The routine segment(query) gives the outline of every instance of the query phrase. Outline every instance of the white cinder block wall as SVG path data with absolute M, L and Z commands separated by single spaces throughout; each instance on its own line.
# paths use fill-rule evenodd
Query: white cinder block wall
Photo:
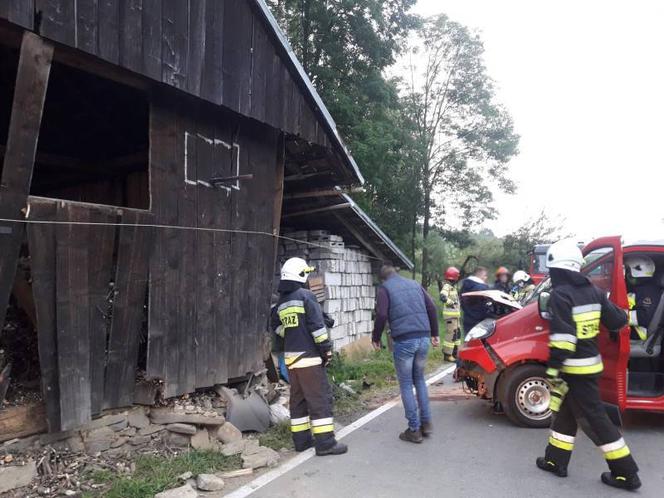
M 352 246 L 346 246 L 342 238 L 322 230 L 281 233 L 291 239 L 281 243 L 279 249 L 279 262 L 291 257 L 303 257 L 318 270 L 313 276 L 322 276 L 324 281 L 326 296 L 322 309 L 335 319 L 335 325 L 330 334 L 336 350 L 366 335 L 370 335 L 373 327 L 372 313 L 375 307 L 376 290 L 374 286 L 372 265 L 367 253 L 362 249 Z

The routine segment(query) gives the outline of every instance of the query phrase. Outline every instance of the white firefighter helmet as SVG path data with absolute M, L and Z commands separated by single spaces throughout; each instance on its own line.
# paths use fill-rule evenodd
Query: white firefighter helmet
M 547 250 L 546 263 L 547 268 L 555 268 L 579 272 L 585 261 L 583 255 L 576 242 L 572 239 L 563 239 L 551 245 Z
M 632 277 L 637 278 L 644 278 L 651 277 L 654 275 L 656 267 L 654 261 L 648 256 L 635 255 L 625 257 L 624 263 L 630 270 Z
M 513 282 L 517 284 L 524 283 L 526 283 L 531 278 L 529 274 L 522 270 L 519 270 L 514 273 L 513 278 Z
M 293 281 L 303 283 L 305 283 L 310 273 L 316 270 L 314 267 L 309 266 L 305 259 L 295 257 L 287 260 L 283 265 L 281 269 L 281 280 Z

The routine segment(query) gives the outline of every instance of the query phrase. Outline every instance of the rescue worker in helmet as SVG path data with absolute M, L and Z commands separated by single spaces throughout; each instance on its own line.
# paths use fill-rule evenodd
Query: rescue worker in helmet
M 605 292 L 594 286 L 586 276 L 579 272 L 585 260 L 575 241 L 567 239 L 557 242 L 549 247 L 546 258 L 552 286 L 549 302 L 549 312 L 551 316 L 549 345 L 550 355 L 546 372 L 547 379 L 552 387 L 550 406 L 553 413 L 550 435 L 544 457 L 536 458 L 537 467 L 561 477 L 566 477 L 579 425 L 604 455 L 610 471 L 601 475 L 602 482 L 612 487 L 634 490 L 640 487 L 638 468 L 622 435 L 610 419 L 600 397 L 599 378 L 604 368 L 598 345 L 601 324 L 608 328 L 615 340 L 615 333 L 627 324 L 627 314 L 609 300 Z
M 656 283 L 654 277 L 656 269 L 654 261 L 650 257 L 643 255 L 627 255 L 624 260 L 628 290 L 629 314 L 631 333 L 631 340 L 643 341 L 647 339 L 647 328 L 659 302 L 662 291 L 661 287 Z
M 443 318 L 445 322 L 445 334 L 443 342 L 443 351 L 445 361 L 454 362 L 460 342 L 460 303 L 457 285 L 460 276 L 460 272 L 457 268 L 450 266 L 445 272 L 444 276 L 445 280 L 440 291 L 440 298 L 443 305 Z
M 496 279 L 493 286 L 494 290 L 499 290 L 507 294 L 511 294 L 512 287 L 510 284 L 510 272 L 506 267 L 502 266 L 497 269 L 496 274 Z
M 278 288 L 279 298 L 271 317 L 271 325 L 276 334 L 284 338 L 284 355 L 291 387 L 290 400 L 291 430 L 296 451 L 304 451 L 314 445 L 318 456 L 344 454 L 347 450 L 346 445 L 337 442 L 334 432 L 332 394 L 325 368 L 332 359 L 332 346 L 321 308 L 314 295 L 305 285 L 309 274 L 316 269 L 309 266 L 306 261 L 300 258 L 290 258 L 282 265 L 281 278 Z
M 519 302 L 521 302 L 530 295 L 535 288 L 535 286 L 529 274 L 521 270 L 519 270 L 514 273 L 513 277 L 513 281 L 514 285 L 511 292 L 514 298 Z

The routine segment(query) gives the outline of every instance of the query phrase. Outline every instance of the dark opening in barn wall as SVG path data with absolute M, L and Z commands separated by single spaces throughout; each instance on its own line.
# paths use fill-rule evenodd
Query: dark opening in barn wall
M 1 175 L 4 162 L 4 158 L 7 141 L 12 105 L 17 69 L 19 55 L 17 50 L 4 45 L 0 45 L 0 173 Z
M 40 133 L 31 191 L 31 195 L 68 200 L 143 209 L 149 209 L 149 184 L 148 161 L 149 137 L 149 97 L 139 90 L 62 64 L 54 63 L 51 72 Z

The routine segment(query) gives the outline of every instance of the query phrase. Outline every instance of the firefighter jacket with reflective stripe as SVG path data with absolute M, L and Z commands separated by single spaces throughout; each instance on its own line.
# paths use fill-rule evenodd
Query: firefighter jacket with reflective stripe
M 558 371 L 572 375 L 598 375 L 604 370 L 597 340 L 601 324 L 611 331 L 616 331 L 626 325 L 627 317 L 625 312 L 609 301 L 605 293 L 595 286 L 582 274 L 565 270 L 551 269 L 553 287 L 549 304 L 552 317 L 550 327 L 550 357 L 548 365 L 551 375 L 557 376 Z
M 456 284 L 448 281 L 445 281 L 440 292 L 440 298 L 443 305 L 443 316 L 446 318 L 455 318 L 460 317 L 460 307 L 459 296 Z
M 322 357 L 333 348 L 324 321 L 323 313 L 315 296 L 311 291 L 300 286 L 286 286 L 285 290 L 280 288 L 279 300 L 272 313 L 271 325 L 276 334 L 284 338 L 284 354 L 286 365 L 290 368 L 300 368 L 322 364 Z
M 631 286 L 628 296 L 629 306 L 630 314 L 629 312 L 630 325 L 632 329 L 632 339 L 646 340 L 648 336 L 647 328 L 649 325 L 660 299 L 662 292 L 662 288 L 654 283 L 652 279 L 638 279 L 648 281 L 644 282 L 640 282 L 635 285 Z

